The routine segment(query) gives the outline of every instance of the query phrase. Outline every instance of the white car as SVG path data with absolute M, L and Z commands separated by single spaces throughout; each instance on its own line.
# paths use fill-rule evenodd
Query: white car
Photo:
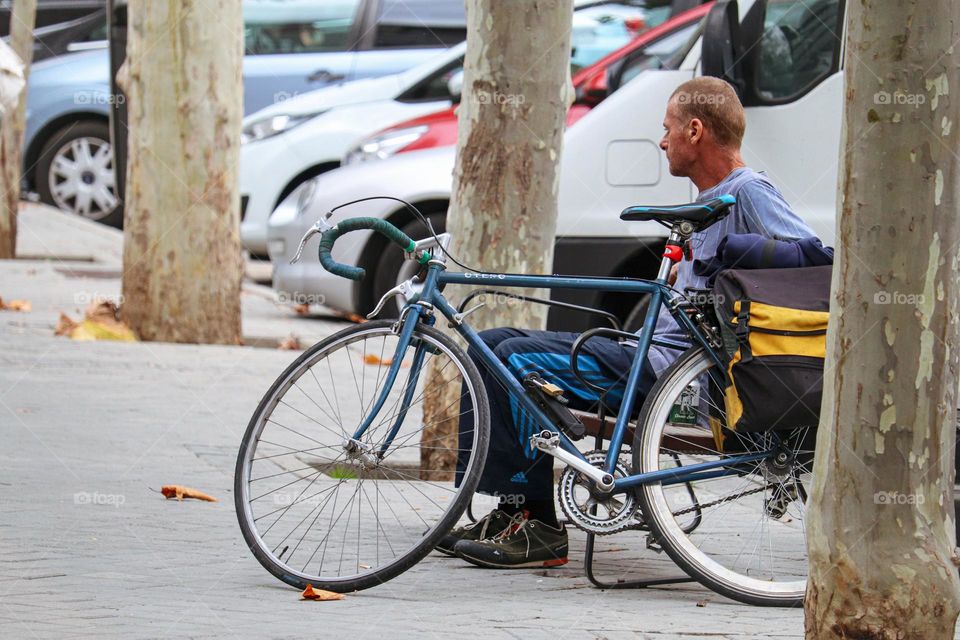
M 267 221 L 274 208 L 304 181 L 338 167 L 345 153 L 358 141 L 390 125 L 449 107 L 459 96 L 465 42 L 438 57 L 402 74 L 313 92 L 271 106 L 245 118 L 240 168 L 241 212 L 241 236 L 244 246 L 254 254 L 264 254 L 266 250 Z M 668 17 L 669 6 L 646 11 L 644 0 L 577 0 L 571 36 L 572 52 L 571 64 L 576 69 L 590 64 L 635 38 L 638 23 L 650 26 Z M 382 157 L 411 142 L 409 138 L 394 136 L 388 145 L 380 145 L 376 153 Z
M 621 222 L 617 216 L 624 207 L 639 204 L 671 204 L 691 201 L 697 196 L 689 180 L 670 176 L 659 144 L 663 111 L 675 87 L 705 70 L 722 69 L 723 42 L 730 42 L 729 27 L 721 20 L 707 20 L 704 35 L 684 52 L 675 68 L 645 69 L 567 130 L 562 157 L 554 273 L 585 275 L 653 277 L 660 261 L 665 231 L 657 223 Z M 833 243 L 843 81 L 839 65 L 843 40 L 832 35 L 843 31 L 843 0 L 757 0 L 750 11 L 768 12 L 744 21 L 740 31 L 746 43 L 761 40 L 750 60 L 754 76 L 742 79 L 748 126 L 742 152 L 749 167 L 766 171 L 795 209 L 828 245 Z M 368 277 L 359 283 L 330 275 L 318 263 L 315 238 L 309 243 L 299 264 L 288 264 L 302 235 L 320 216 L 341 203 L 376 195 L 394 196 L 417 205 L 441 227 L 451 194 L 454 147 L 402 153 L 383 161 L 346 166 L 316 179 L 283 201 L 270 221 L 269 252 L 274 264 L 274 288 L 293 299 L 305 295 L 346 311 L 368 313 L 384 291 L 409 275 L 401 269 L 401 252 L 388 249 L 382 237 L 361 230 L 338 241 L 333 254 L 339 262 L 365 267 Z M 399 202 L 375 200 L 337 210 L 332 222 L 355 215 L 385 217 L 417 240 L 427 234 Z M 644 302 L 624 294 L 578 291 L 554 293 L 554 299 L 607 309 L 625 320 Z M 555 309 L 550 313 L 550 327 L 581 331 L 589 325 L 586 317 Z M 771 57 L 766 42 L 776 32 L 790 33 L 790 58 Z M 629 76 L 636 72 L 629 59 L 616 73 Z
M 306 180 L 337 167 L 346 150 L 360 137 L 400 121 L 426 114 L 451 105 L 455 93 L 460 93 L 457 84 L 466 43 L 460 43 L 415 68 L 402 73 L 318 90 L 283 100 L 244 118 L 240 161 L 241 237 L 244 245 L 252 254 L 266 254 L 267 221 L 275 206 Z

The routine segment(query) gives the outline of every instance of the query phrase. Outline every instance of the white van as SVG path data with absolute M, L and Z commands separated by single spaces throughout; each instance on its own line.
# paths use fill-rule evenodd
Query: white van
M 624 223 L 617 216 L 624 207 L 639 204 L 674 204 L 695 200 L 696 193 L 691 181 L 671 176 L 659 144 L 665 105 L 675 87 L 698 74 L 723 77 L 737 86 L 747 111 L 747 132 L 743 147 L 745 162 L 754 169 L 765 171 L 797 211 L 829 246 L 833 244 L 842 105 L 842 60 L 844 0 L 757 0 L 739 9 L 736 0 L 718 0 L 709 13 L 701 30 L 674 60 L 651 66 L 650 56 L 635 56 L 613 71 L 612 83 L 627 83 L 566 131 L 563 149 L 554 273 L 653 278 L 660 260 L 665 230 L 655 223 Z M 326 174 L 293 192 L 271 216 L 268 249 L 275 266 L 274 287 L 290 299 L 321 300 L 332 306 L 359 313 L 369 312 L 382 292 L 407 276 L 388 258 L 379 237 L 367 232 L 352 233 L 337 244 L 333 255 L 338 261 L 367 268 L 367 280 L 358 283 L 331 276 L 318 265 L 315 240 L 311 241 L 300 264 L 288 264 L 302 235 L 316 219 L 336 205 L 367 196 L 388 195 L 412 202 L 442 224 L 452 188 L 453 147 L 401 154 L 383 161 L 347 166 Z M 626 321 L 642 301 L 625 294 L 584 291 L 554 291 L 554 299 L 610 310 Z M 414 221 L 398 202 L 381 200 L 365 202 L 337 212 L 335 219 L 357 215 L 385 217 L 401 228 L 415 230 Z M 597 320 L 581 313 L 553 308 L 548 326 L 581 331 Z

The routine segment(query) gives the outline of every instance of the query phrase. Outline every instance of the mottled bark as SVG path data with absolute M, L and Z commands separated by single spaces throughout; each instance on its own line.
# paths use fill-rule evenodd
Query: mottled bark
M 22 148 L 24 139 L 25 117 L 27 91 L 25 87 L 21 92 L 17 104 L 0 116 L 0 189 L 3 193 L 0 197 L 0 259 L 12 259 L 15 255 L 17 227 L 17 215 L 20 196 L 20 184 L 22 173 Z M 33 34 L 36 12 L 36 0 L 13 0 L 10 23 L 10 46 L 23 63 L 23 75 L 26 82 L 33 55 Z
M 446 227 L 454 235 L 453 254 L 466 264 L 485 271 L 539 273 L 551 272 L 556 224 L 559 165 L 567 109 L 573 98 L 569 77 L 572 0 L 467 0 L 467 38 L 462 99 L 458 111 L 458 142 L 453 194 Z M 487 297 L 486 305 L 469 317 L 474 328 L 505 326 L 542 328 L 547 314 L 542 306 L 511 303 L 507 299 Z M 432 438 L 444 436 L 453 448 L 454 420 L 439 421 L 435 413 L 451 405 L 461 390 L 457 388 L 436 396 L 424 408 Z M 469 290 L 463 287 L 449 287 L 445 293 L 455 301 Z M 432 452 L 440 458 L 434 464 L 451 464 L 453 455 Z
M 951 96 L 960 86 L 955 43 L 960 35 L 960 4 L 947 0 L 891 2 L 864 0 L 847 4 L 849 26 L 845 62 L 846 95 L 838 219 L 839 244 L 834 273 L 824 399 L 807 530 L 810 570 L 806 607 L 806 638 L 951 640 L 960 606 L 952 497 L 958 354 L 958 209 L 960 197 L 956 151 L 960 146 L 960 103 Z
M 242 274 L 237 173 L 242 107 L 243 31 L 240 0 L 131 0 L 129 7 L 129 36 L 125 83 L 128 102 L 129 149 L 126 196 L 122 319 L 144 340 L 234 344 L 240 341 L 240 286 Z

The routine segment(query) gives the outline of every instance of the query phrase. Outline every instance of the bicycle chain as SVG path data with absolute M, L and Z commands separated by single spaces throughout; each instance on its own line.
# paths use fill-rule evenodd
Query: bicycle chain
M 764 491 L 769 487 L 767 486 L 762 487 L 746 491 L 730 496 L 725 497 L 705 504 L 701 504 L 676 512 L 672 512 L 674 517 L 687 514 L 697 510 L 700 510 L 738 498 Z

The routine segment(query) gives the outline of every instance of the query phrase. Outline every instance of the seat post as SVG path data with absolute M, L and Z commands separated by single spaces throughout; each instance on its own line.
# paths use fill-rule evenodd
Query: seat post
M 657 277 L 657 282 L 666 283 L 672 266 L 675 262 L 679 262 L 682 258 L 682 249 L 681 244 L 683 239 L 677 225 L 673 226 L 667 240 Z

